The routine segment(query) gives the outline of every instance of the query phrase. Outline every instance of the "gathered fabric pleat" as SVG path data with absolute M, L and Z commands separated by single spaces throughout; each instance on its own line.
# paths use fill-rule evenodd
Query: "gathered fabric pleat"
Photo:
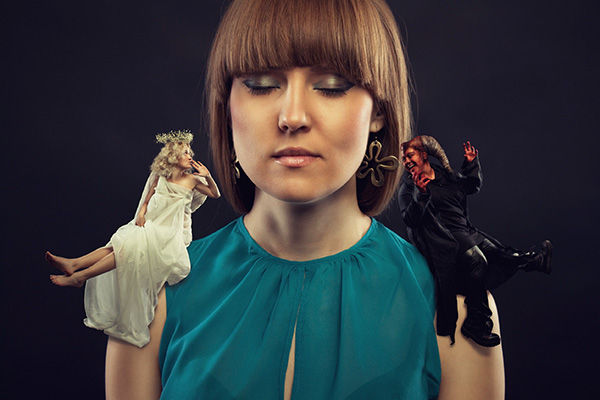
M 188 249 L 193 269 L 184 281 L 167 289 L 167 317 L 161 342 L 160 357 L 164 399 L 282 399 L 285 377 L 293 335 L 296 330 L 294 377 L 292 399 L 424 399 L 437 397 L 440 379 L 440 365 L 433 323 L 434 306 L 434 284 L 425 260 L 414 247 L 373 219 L 370 230 L 356 245 L 336 255 L 306 262 L 293 262 L 274 257 L 261 248 L 250 236 L 240 218 L 212 235 L 191 244 Z

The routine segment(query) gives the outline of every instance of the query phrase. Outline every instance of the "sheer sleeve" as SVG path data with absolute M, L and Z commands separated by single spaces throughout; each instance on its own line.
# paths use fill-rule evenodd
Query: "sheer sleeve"
M 193 194 L 193 198 L 191 204 L 191 211 L 194 212 L 204 203 L 207 198 L 207 196 L 206 195 L 201 193 L 194 189 Z M 197 180 L 198 180 L 205 185 L 209 185 L 208 184 L 207 180 L 203 177 L 199 176 L 195 176 Z
M 145 184 L 144 188 L 134 215 L 133 218 L 135 220 L 141 208 L 141 207 L 144 203 L 148 194 L 154 183 L 158 180 L 159 176 L 159 175 L 154 172 L 151 172 Z

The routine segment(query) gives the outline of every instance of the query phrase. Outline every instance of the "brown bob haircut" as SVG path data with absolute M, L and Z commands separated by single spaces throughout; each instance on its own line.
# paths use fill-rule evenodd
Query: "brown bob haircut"
M 224 193 L 236 211 L 246 214 L 253 207 L 255 186 L 241 170 L 241 177 L 236 180 L 233 171 L 233 148 L 229 112 L 229 99 L 233 78 L 253 72 L 315 65 L 329 67 L 369 91 L 374 100 L 374 105 L 385 118 L 385 126 L 376 136 L 383 146 L 381 157 L 392 155 L 400 158 L 400 143 L 410 139 L 412 122 L 407 63 L 396 20 L 384 0 L 233 0 L 222 19 L 213 43 L 207 70 L 206 86 L 210 142 L 216 170 Z M 368 179 L 357 180 L 357 201 L 362 212 L 370 216 L 381 214 L 395 194 L 402 172 L 402 166 L 398 170 L 386 172 L 384 186 L 375 188 Z

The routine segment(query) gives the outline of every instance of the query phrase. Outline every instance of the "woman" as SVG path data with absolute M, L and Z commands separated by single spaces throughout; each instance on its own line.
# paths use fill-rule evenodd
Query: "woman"
M 183 283 L 168 288 L 160 298 L 150 344 L 141 351 L 111 338 L 107 352 L 107 398 L 163 398 L 332 399 L 396 398 L 411 399 L 437 398 L 439 389 L 440 365 L 433 323 L 434 298 L 433 281 L 423 257 L 413 247 L 370 217 L 383 211 L 398 188 L 400 143 L 410 138 L 410 111 L 406 63 L 395 20 L 387 5 L 381 0 L 307 0 L 303 1 L 233 0 L 214 39 L 207 75 L 207 86 L 212 152 L 225 195 L 243 217 L 189 247 L 193 270 Z M 441 392 L 451 392 L 452 385 L 446 385 Z
M 452 170 L 444 150 L 433 137 L 422 135 L 402 144 L 402 160 L 407 171 L 402 181 L 399 198 L 402 215 L 412 241 L 426 257 L 436 278 L 438 310 L 437 321 L 438 334 L 448 336 L 454 341 L 457 316 L 456 292 L 466 295 L 467 317 L 460 328 L 463 335 L 481 346 L 492 347 L 500 345 L 500 336 L 492 331 L 493 323 L 488 302 L 487 289 L 493 289 L 506 281 L 518 271 L 539 271 L 549 274 L 551 270 L 552 245 L 549 240 L 544 241 L 540 252 L 524 252 L 503 245 L 490 236 L 474 227 L 469 220 L 466 196 L 480 191 L 482 176 L 477 149 L 468 142 L 464 143 L 464 160 L 460 173 Z M 440 165 L 430 163 L 429 156 L 438 158 Z
M 85 292 L 86 325 L 139 347 L 143 346 L 150 340 L 149 325 L 153 318 L 158 294 L 165 283 L 174 284 L 185 278 L 191 268 L 186 248 L 192 240 L 191 214 L 201 206 L 207 197 L 218 198 L 220 193 L 207 168 L 192 158 L 193 153 L 190 146 L 193 136 L 188 130 L 157 135 L 157 141 L 165 144 L 151 165 L 151 173 L 143 193 L 134 219 L 117 230 L 107 245 L 83 256 L 71 259 L 56 256 L 47 251 L 46 259 L 52 265 L 62 271 L 65 275 L 51 275 L 52 282 L 59 286 L 81 287 L 87 281 Z

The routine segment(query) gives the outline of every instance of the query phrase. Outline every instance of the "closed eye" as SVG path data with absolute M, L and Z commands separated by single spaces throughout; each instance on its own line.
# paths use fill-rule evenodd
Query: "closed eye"
M 348 93 L 347 92 L 352 86 L 346 89 L 314 89 L 319 91 L 323 96 L 332 98 L 336 98 L 344 96 Z
M 244 85 L 248 88 L 249 92 L 254 95 L 264 95 L 268 94 L 274 90 L 280 88 L 279 82 L 273 77 L 266 75 L 260 75 L 247 78 L 242 81 Z
M 353 83 L 346 79 L 340 76 L 334 75 L 329 75 L 324 78 L 313 85 L 313 89 L 319 91 L 323 96 L 334 98 L 341 97 L 347 94 L 347 91 L 351 89 L 354 85 Z

